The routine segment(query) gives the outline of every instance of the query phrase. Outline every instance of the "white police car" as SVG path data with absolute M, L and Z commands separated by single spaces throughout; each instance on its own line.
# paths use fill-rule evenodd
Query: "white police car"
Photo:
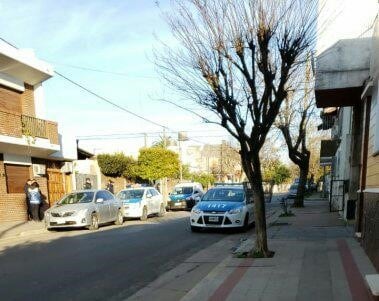
M 252 197 L 247 197 L 245 192 L 246 190 L 242 184 L 234 185 L 223 184 L 212 188 L 207 192 L 192 210 L 190 218 L 191 230 L 195 232 L 203 228 L 231 228 L 238 227 L 246 229 L 252 224 L 254 223 L 254 215 Z

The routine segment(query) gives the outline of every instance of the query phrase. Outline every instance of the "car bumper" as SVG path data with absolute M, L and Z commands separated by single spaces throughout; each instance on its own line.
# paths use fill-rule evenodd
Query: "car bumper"
M 203 212 L 199 214 L 191 213 L 190 222 L 191 226 L 195 227 L 204 228 L 231 228 L 242 227 L 244 223 L 244 213 L 233 214 L 223 213 L 215 214 Z
M 168 201 L 167 204 L 167 208 L 170 210 L 187 210 L 192 209 L 193 206 L 194 208 L 195 202 L 194 200 L 180 200 L 178 201 Z
M 142 216 L 142 210 L 140 206 L 132 206 L 128 205 L 130 206 L 124 206 L 123 215 L 126 218 L 138 218 Z
M 51 228 L 62 228 L 71 227 L 76 228 L 89 226 L 90 222 L 90 218 L 86 216 L 80 216 L 60 217 L 55 217 L 49 216 L 45 218 L 45 222 L 46 228 L 50 229 Z

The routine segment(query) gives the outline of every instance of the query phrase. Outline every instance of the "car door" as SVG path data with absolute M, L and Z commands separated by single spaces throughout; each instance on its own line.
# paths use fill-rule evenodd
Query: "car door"
M 99 217 L 99 223 L 104 223 L 109 221 L 109 202 L 107 199 L 108 197 L 105 191 L 98 191 L 96 194 L 95 202 L 97 209 Z
M 115 198 L 113 194 L 108 191 L 105 191 L 105 193 L 107 196 L 108 203 L 109 209 L 109 220 L 112 221 L 116 220 L 119 207 L 119 205 Z

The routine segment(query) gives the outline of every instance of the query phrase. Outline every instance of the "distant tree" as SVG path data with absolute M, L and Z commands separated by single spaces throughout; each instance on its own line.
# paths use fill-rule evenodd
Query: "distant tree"
M 127 178 L 133 175 L 132 169 L 133 171 L 136 165 L 136 160 L 129 156 L 127 156 L 122 153 L 115 153 L 113 154 L 101 154 L 97 156 L 97 160 L 101 171 L 105 176 L 114 177 L 119 177 L 123 176 Z
M 149 148 L 144 148 L 140 150 L 138 160 L 138 176 L 151 182 L 166 177 L 170 178 L 174 178 L 177 174 L 179 169 L 179 159 L 178 155 L 174 152 L 161 147 L 151 147 Z
M 206 188 L 214 184 L 216 179 L 215 179 L 214 175 L 205 173 L 200 173 L 202 174 L 192 174 L 192 178 L 191 176 L 192 181 L 197 182 L 199 182 L 205 188 Z
M 290 169 L 279 161 L 274 161 L 272 165 L 265 167 L 267 168 L 263 168 L 263 177 L 264 181 L 279 185 L 284 183 L 289 179 L 291 178 L 291 173 Z
M 159 147 L 166 148 L 170 146 L 175 146 L 177 142 L 170 137 L 164 136 L 160 136 L 158 140 L 153 143 L 153 147 Z
M 311 152 L 309 148 L 309 134 L 311 131 L 311 126 L 310 121 L 314 115 L 312 114 L 315 109 L 314 99 L 311 86 L 313 82 L 313 78 L 311 68 L 310 58 L 308 57 L 307 62 L 303 73 L 299 72 L 299 77 L 302 81 L 298 85 L 305 88 L 293 91 L 288 94 L 284 102 L 284 105 L 278 115 L 278 119 L 276 125 L 282 133 L 288 149 L 288 155 L 292 162 L 298 166 L 300 171 L 299 180 L 299 184 L 293 206 L 296 207 L 304 207 L 304 198 L 306 190 L 307 177 L 309 172 Z

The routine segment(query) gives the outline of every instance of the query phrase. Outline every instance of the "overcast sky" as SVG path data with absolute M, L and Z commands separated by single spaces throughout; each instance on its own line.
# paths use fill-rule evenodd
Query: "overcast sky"
M 74 1 L 51 1 L 46 0 L 28 1 L 15 0 L 5 1 L 0 0 L 1 17 L 0 22 L 1 37 L 21 48 L 32 48 L 38 58 L 45 60 L 52 64 L 55 70 L 80 83 L 97 93 L 147 118 L 177 131 L 182 130 L 189 131 L 188 135 L 194 139 L 206 142 L 216 142 L 228 138 L 223 130 L 217 126 L 205 125 L 199 118 L 173 106 L 156 100 L 162 97 L 181 102 L 158 78 L 153 61 L 153 49 L 160 46 L 157 38 L 170 43 L 174 43 L 167 27 L 161 16 L 161 10 L 169 9 L 167 0 L 159 1 L 160 10 L 154 0 L 123 1 L 109 0 Z M 100 134 L 158 132 L 162 129 L 125 113 L 99 100 L 57 76 L 44 83 L 47 109 L 47 118 L 58 122 L 61 130 L 77 136 L 95 135 Z M 137 139 L 90 141 L 83 141 L 81 145 L 91 151 L 100 151 L 123 150 L 127 153 L 133 153 L 145 143 L 141 135 Z M 77 69 L 66 65 L 105 70 L 123 74 L 122 76 Z M 149 135 L 148 144 L 159 138 Z M 197 106 L 185 103 L 187 107 L 198 110 Z M 200 136 L 211 136 L 206 139 Z

